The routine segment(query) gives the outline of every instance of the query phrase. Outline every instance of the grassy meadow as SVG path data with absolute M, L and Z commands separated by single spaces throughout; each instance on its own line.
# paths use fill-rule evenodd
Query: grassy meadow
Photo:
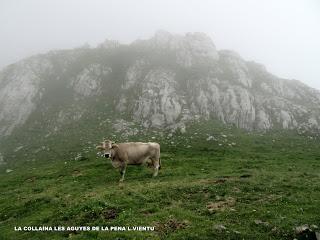
M 295 228 L 307 224 L 315 231 L 320 227 L 320 160 L 319 139 L 290 132 L 253 133 L 228 128 L 224 129 L 205 125 L 193 127 L 187 134 L 161 135 L 151 138 L 151 134 L 131 139 L 160 141 L 162 148 L 162 167 L 157 178 L 151 178 L 152 170 L 144 166 L 128 166 L 124 183 L 118 183 L 121 174 L 110 165 L 110 160 L 99 157 L 93 147 L 82 159 L 64 158 L 49 161 L 43 159 L 27 162 L 20 162 L 2 167 L 0 177 L 0 239 L 118 239 L 295 239 L 312 239 L 296 233 Z M 154 231 L 81 231 L 43 232 L 13 231 L 16 226 L 154 226 Z M 123 140 L 120 135 L 117 140 Z M 12 168 L 12 172 L 5 171 Z

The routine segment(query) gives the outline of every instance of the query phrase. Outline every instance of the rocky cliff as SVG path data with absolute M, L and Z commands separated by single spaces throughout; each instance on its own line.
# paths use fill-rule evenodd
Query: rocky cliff
M 320 130 L 320 92 L 296 80 L 281 79 L 271 74 L 260 64 L 246 61 L 235 52 L 227 50 L 218 51 L 210 38 L 202 33 L 188 33 L 184 35 L 176 35 L 160 30 L 149 40 L 138 40 L 128 45 L 123 45 L 116 41 L 107 40 L 96 48 L 81 48 L 69 50 L 54 51 L 44 54 L 31 57 L 6 67 L 0 73 L 0 135 L 3 139 L 19 130 L 44 129 L 47 135 L 57 132 L 66 124 L 75 124 L 82 119 L 86 119 L 89 128 L 91 119 L 96 119 L 101 126 L 111 117 L 116 118 L 110 124 L 116 129 L 121 122 L 129 126 L 133 123 L 140 124 L 145 128 L 167 128 L 186 132 L 185 124 L 192 120 L 217 119 L 224 123 L 250 130 L 266 130 L 276 128 L 289 129 Z

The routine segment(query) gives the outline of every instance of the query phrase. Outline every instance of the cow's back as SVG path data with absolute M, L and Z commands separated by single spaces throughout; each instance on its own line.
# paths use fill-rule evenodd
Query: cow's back
M 127 143 L 119 143 L 118 145 L 121 151 L 125 153 L 126 153 L 129 163 L 135 164 L 139 164 L 143 163 L 146 159 L 151 158 L 155 159 L 160 157 L 160 145 L 157 143 L 150 142 L 146 143 L 138 142 L 129 142 Z

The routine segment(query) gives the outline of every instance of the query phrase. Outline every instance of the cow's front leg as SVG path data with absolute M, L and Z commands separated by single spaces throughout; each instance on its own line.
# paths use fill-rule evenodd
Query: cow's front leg
M 153 173 L 153 177 L 156 177 L 158 174 L 159 166 L 160 168 L 159 160 L 154 160 L 153 163 L 154 172 Z
M 159 166 L 155 167 L 154 166 L 154 170 L 153 177 L 156 177 L 158 174 Z
M 126 166 L 124 163 L 124 165 L 120 167 L 120 173 L 121 175 L 120 182 L 124 181 L 125 174 L 126 170 Z

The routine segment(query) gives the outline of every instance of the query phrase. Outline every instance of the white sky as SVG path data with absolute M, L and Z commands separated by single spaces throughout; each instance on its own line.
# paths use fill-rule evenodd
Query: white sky
M 162 29 L 175 33 L 196 32 L 206 32 L 213 40 L 218 49 L 230 49 L 236 51 L 247 60 L 252 60 L 264 64 L 269 71 L 280 77 L 300 80 L 315 88 L 320 89 L 320 0 L 171 0 L 8 0 L 0 0 L 0 68 L 28 56 L 54 49 L 74 48 L 88 42 L 92 47 L 108 38 L 118 40 L 124 43 L 129 43 L 138 38 L 150 38 L 156 30 Z

